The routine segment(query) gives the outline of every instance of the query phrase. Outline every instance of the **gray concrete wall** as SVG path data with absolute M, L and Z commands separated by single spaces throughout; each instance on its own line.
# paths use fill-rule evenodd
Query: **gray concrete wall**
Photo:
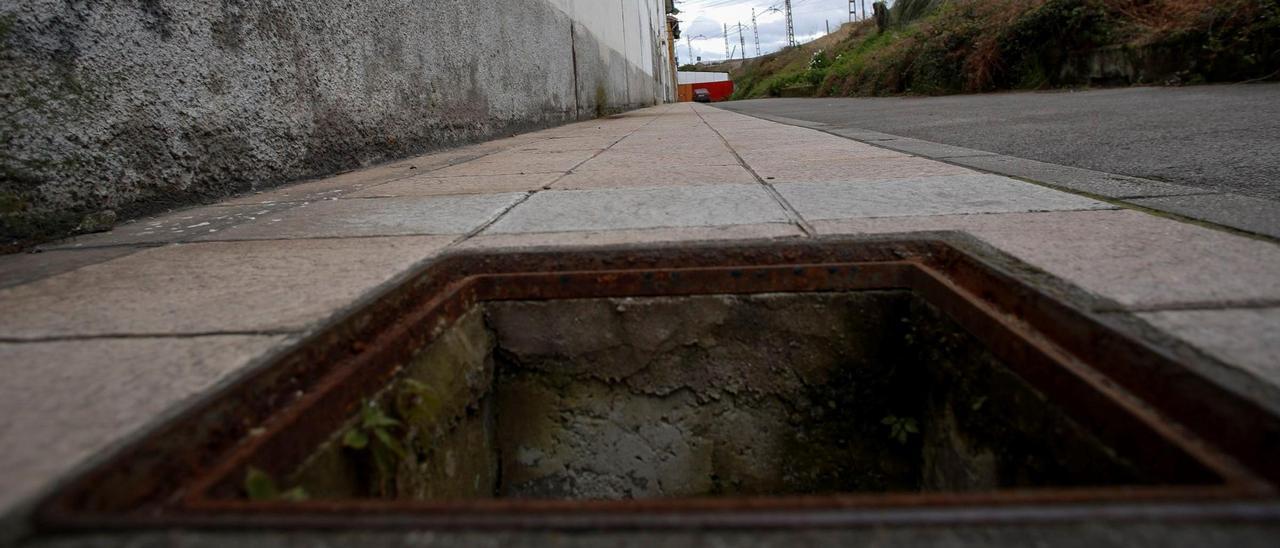
M 66 233 L 86 214 L 109 209 L 125 217 L 393 159 L 437 148 L 660 102 L 669 94 L 661 1 L 648 0 L 6 0 L 0 12 L 0 174 L 0 247 Z

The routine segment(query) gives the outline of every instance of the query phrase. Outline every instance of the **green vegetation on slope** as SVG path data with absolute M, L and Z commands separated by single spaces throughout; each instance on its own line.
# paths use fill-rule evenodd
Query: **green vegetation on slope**
M 1097 83 L 1188 82 L 1235 81 L 1273 76 L 1280 67 L 1280 0 L 1220 0 L 1212 2 L 1188 2 L 1184 0 L 899 0 L 890 12 L 889 26 L 881 32 L 871 21 L 849 25 L 838 34 L 746 63 L 734 76 L 737 88 L 734 98 L 799 95 L 842 96 L 978 92 L 1005 89 L 1029 89 Z

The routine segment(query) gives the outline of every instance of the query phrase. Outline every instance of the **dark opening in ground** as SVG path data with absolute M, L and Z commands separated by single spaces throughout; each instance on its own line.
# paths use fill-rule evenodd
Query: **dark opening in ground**
M 1091 433 L 994 358 L 976 339 L 911 291 L 490 302 L 477 306 L 415 356 L 393 383 L 368 401 L 361 412 L 278 483 L 298 497 L 447 500 L 499 497 L 593 499 L 917 491 L 972 491 L 1014 487 L 1167 484 L 1203 479 L 1156 477 Z

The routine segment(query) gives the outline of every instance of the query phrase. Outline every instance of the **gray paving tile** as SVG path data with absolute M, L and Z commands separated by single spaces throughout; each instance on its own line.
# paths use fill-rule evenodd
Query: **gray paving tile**
M 614 169 L 645 169 L 649 170 L 666 169 L 679 170 L 686 166 L 708 166 L 739 165 L 741 161 L 726 147 L 717 141 L 714 145 L 701 147 L 696 149 L 667 152 L 651 151 L 640 152 L 610 149 L 575 168 L 574 172 L 596 171 Z
M 1207 194 L 1190 196 L 1176 196 L 1128 200 L 1129 202 L 1148 208 L 1174 213 L 1188 217 L 1250 232 L 1280 238 L 1280 203 L 1268 200 L 1233 194 Z
M 295 203 L 270 203 L 227 207 L 215 206 L 196 207 L 122 224 L 107 232 L 81 236 L 40 246 L 45 250 L 88 248 L 93 247 L 184 242 L 206 235 L 214 234 L 240 224 L 251 222 L 260 217 L 284 211 L 299 205 Z
M 677 168 L 654 169 L 651 165 L 643 168 L 636 167 L 626 168 L 604 169 L 592 171 L 576 171 L 566 175 L 553 185 L 554 190 L 563 190 L 639 187 L 678 186 L 716 184 L 753 184 L 757 182 L 754 176 L 740 165 L 716 166 L 681 166 Z
M 348 198 L 377 197 L 426 196 L 436 196 L 462 194 L 490 194 L 514 192 L 524 192 L 536 190 L 562 177 L 562 173 L 538 173 L 519 175 L 497 175 L 442 177 L 435 177 L 430 174 L 410 177 L 350 194 Z
M 1239 309 L 1149 312 L 1137 314 L 1144 320 L 1160 329 L 1185 341 L 1228 364 L 1238 367 L 1274 386 L 1280 386 L 1280 308 L 1263 308 L 1259 309 Z
M 489 194 L 383 198 L 353 198 L 322 201 L 300 206 L 216 233 L 198 239 L 202 241 L 229 240 L 345 237 L 433 234 L 464 234 L 481 226 L 524 197 L 524 193 Z
M 0 315 L 0 338 L 23 339 L 121 334 L 133 335 L 298 330 L 314 324 L 450 244 L 454 236 L 418 236 L 410 237 L 258 241 L 178 244 L 145 250 L 134 254 L 0 291 L 0 303 L 6 312 Z
M 87 266 L 107 261 L 137 252 L 144 248 L 122 246 L 100 248 L 46 251 L 35 253 L 23 253 L 7 255 L 0 255 L 0 288 L 9 287 L 45 278 Z
M 266 204 L 289 201 L 316 201 L 335 197 L 448 165 L 450 161 L 461 161 L 457 152 L 441 153 L 436 157 L 405 161 L 352 171 L 325 178 L 284 185 L 246 194 L 223 202 L 219 205 L 243 205 Z M 472 153 L 461 157 L 467 159 L 483 156 L 482 153 Z
M 0 343 L 0 412 L 6 419 L 0 422 L 0 470 L 0 514 L 28 501 L 89 458 L 98 455 L 125 437 L 172 415 L 185 401 L 203 392 L 286 340 L 281 336 L 211 336 L 187 338 L 108 339 L 11 344 Z
M 433 171 L 433 175 L 440 176 L 504 175 L 511 174 L 566 172 L 597 154 L 596 150 L 567 150 L 559 151 L 519 152 L 507 151 L 493 154 L 474 160 Z
M 759 185 L 725 185 L 667 187 L 663 188 L 550 191 L 539 193 L 511 211 L 489 229 L 488 233 L 540 232 L 706 226 L 738 224 L 785 223 L 789 220 L 780 205 Z
M 991 175 L 960 175 L 896 180 L 850 183 L 794 183 L 777 185 L 778 192 L 808 221 L 866 217 L 887 217 L 1069 210 L 1112 209 L 1113 205 L 1003 177 Z
M 1000 155 L 989 156 L 957 157 L 948 159 L 949 162 L 1000 174 L 1024 178 L 1109 198 L 1122 198 L 1193 194 L 1205 192 L 1200 189 L 1173 184 L 1071 167 Z
M 1089 291 L 1114 300 L 1125 306 L 1148 309 L 1188 304 L 1225 303 L 1280 299 L 1280 246 L 1269 243 L 1130 210 L 971 215 L 816 221 L 811 224 L 821 234 L 899 233 L 920 231 L 957 230 L 967 232 L 1033 265 Z

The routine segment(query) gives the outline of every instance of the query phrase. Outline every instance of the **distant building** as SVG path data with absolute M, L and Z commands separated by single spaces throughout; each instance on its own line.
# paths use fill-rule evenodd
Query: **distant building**
M 711 96 L 711 101 L 722 101 L 728 99 L 734 91 L 734 86 L 728 72 L 705 72 L 679 71 L 677 75 L 679 101 L 684 102 L 692 101 L 694 89 L 707 89 Z

